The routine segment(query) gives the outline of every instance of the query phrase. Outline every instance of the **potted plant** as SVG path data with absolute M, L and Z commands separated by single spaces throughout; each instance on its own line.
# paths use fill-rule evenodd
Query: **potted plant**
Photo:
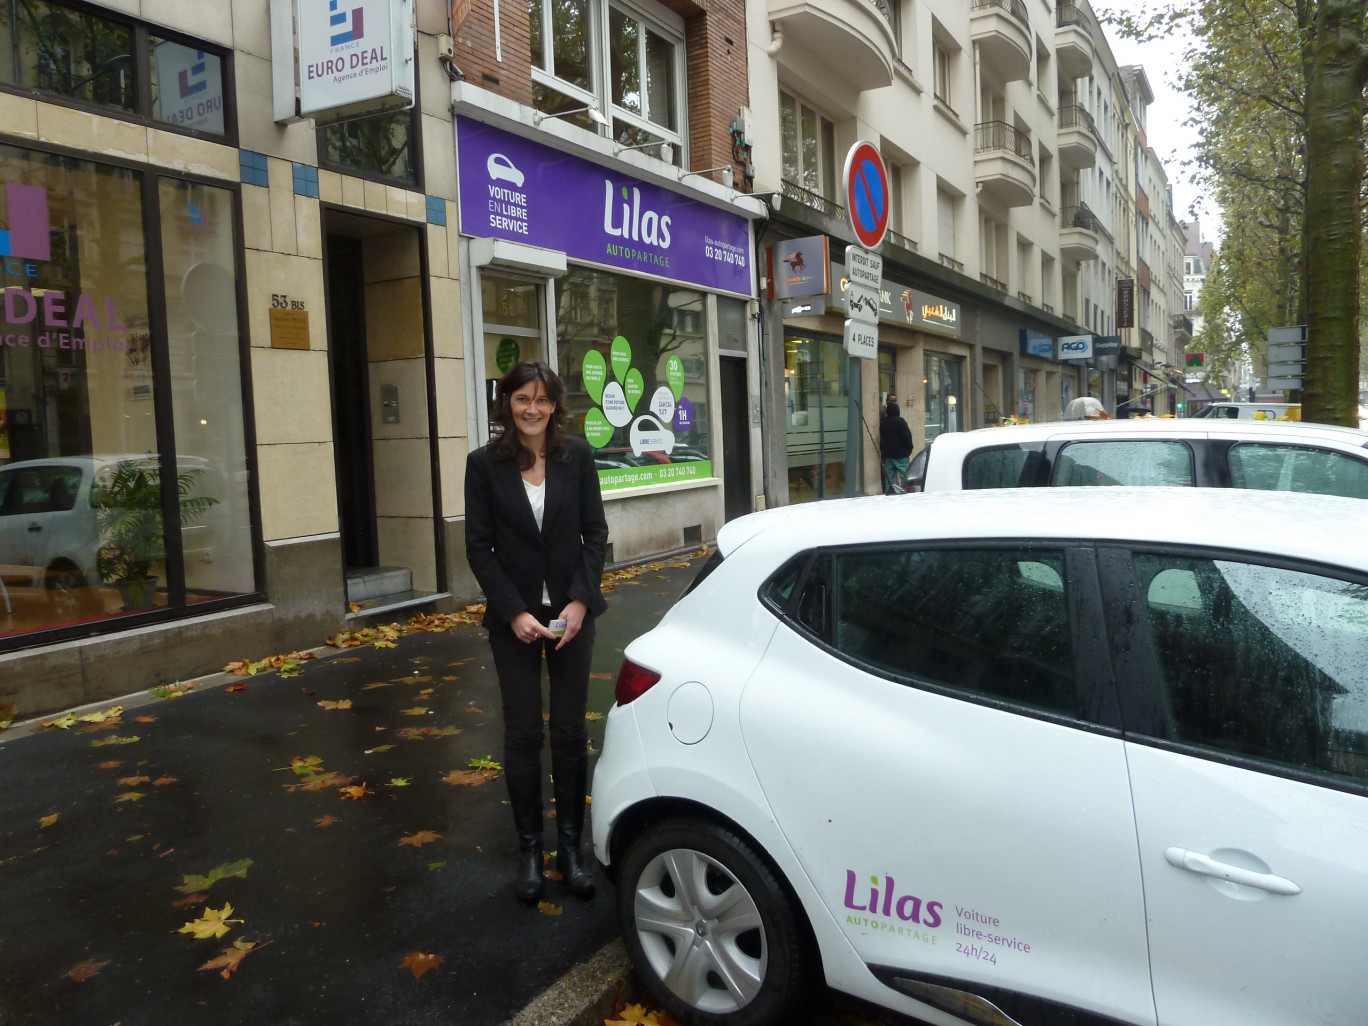
M 91 504 L 96 511 L 101 533 L 101 545 L 97 555 L 97 567 L 103 581 L 118 586 L 126 611 L 148 608 L 153 604 L 157 579 L 150 571 L 165 560 L 162 489 L 159 464 L 155 456 L 122 459 L 103 470 L 92 493 Z M 197 478 L 205 472 L 202 468 L 192 468 L 178 474 L 176 479 L 180 524 L 186 527 L 219 500 L 213 497 L 190 494 Z

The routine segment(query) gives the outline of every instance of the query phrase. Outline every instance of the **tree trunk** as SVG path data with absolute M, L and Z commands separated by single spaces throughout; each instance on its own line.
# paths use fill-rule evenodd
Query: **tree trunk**
M 1303 420 L 1357 426 L 1359 328 L 1360 189 L 1365 169 L 1363 118 L 1368 66 L 1363 53 L 1368 0 L 1321 0 L 1316 4 L 1314 42 L 1306 82 L 1306 298 L 1308 335 L 1302 411 Z

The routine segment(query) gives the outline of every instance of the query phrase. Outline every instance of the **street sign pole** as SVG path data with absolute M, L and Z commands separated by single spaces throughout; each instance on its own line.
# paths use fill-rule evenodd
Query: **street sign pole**
M 846 435 L 845 494 L 849 496 L 863 494 L 862 437 L 862 361 L 878 359 L 878 329 L 883 258 L 876 252 L 886 234 L 891 208 L 891 191 L 886 167 L 877 148 L 866 139 L 852 145 L 846 159 L 843 173 L 847 215 L 856 243 L 846 247 L 846 272 L 849 279 L 844 298 L 845 309 L 844 342 L 848 360 L 848 417 Z

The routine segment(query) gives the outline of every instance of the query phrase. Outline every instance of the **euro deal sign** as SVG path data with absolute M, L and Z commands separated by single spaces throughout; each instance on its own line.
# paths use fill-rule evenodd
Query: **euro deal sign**
M 415 69 L 414 55 L 415 37 L 413 0 L 298 0 L 297 29 L 299 93 L 299 113 L 320 123 L 330 123 L 413 106 Z
M 754 266 L 749 222 L 743 218 L 674 192 L 468 118 L 458 117 L 456 130 L 459 179 L 460 232 L 467 235 L 498 238 L 563 252 L 567 257 L 749 297 L 754 295 Z

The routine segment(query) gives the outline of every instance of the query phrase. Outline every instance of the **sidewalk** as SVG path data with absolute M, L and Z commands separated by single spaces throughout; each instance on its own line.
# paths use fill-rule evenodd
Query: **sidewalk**
M 511 894 L 515 844 L 503 781 L 470 772 L 472 760 L 502 759 L 498 687 L 482 630 L 465 625 L 444 633 L 406 633 L 389 648 L 326 649 L 296 677 L 215 675 L 177 699 L 131 696 L 118 719 L 38 732 L 0 731 L 0 1025 L 355 1024 L 474 1026 L 506 1022 L 568 971 L 601 952 L 616 935 L 615 891 L 600 873 L 598 898 L 579 903 L 551 880 L 542 909 L 521 906 Z M 599 626 L 590 696 L 591 717 L 608 709 L 623 646 L 653 625 L 693 578 L 694 567 L 674 558 L 617 582 Z M 208 914 L 224 917 L 228 930 L 202 940 L 181 928 Z M 255 943 L 226 979 L 205 963 Z M 590 719 L 592 748 L 601 745 L 603 720 Z M 545 824 L 548 849 L 555 844 L 554 819 Z

